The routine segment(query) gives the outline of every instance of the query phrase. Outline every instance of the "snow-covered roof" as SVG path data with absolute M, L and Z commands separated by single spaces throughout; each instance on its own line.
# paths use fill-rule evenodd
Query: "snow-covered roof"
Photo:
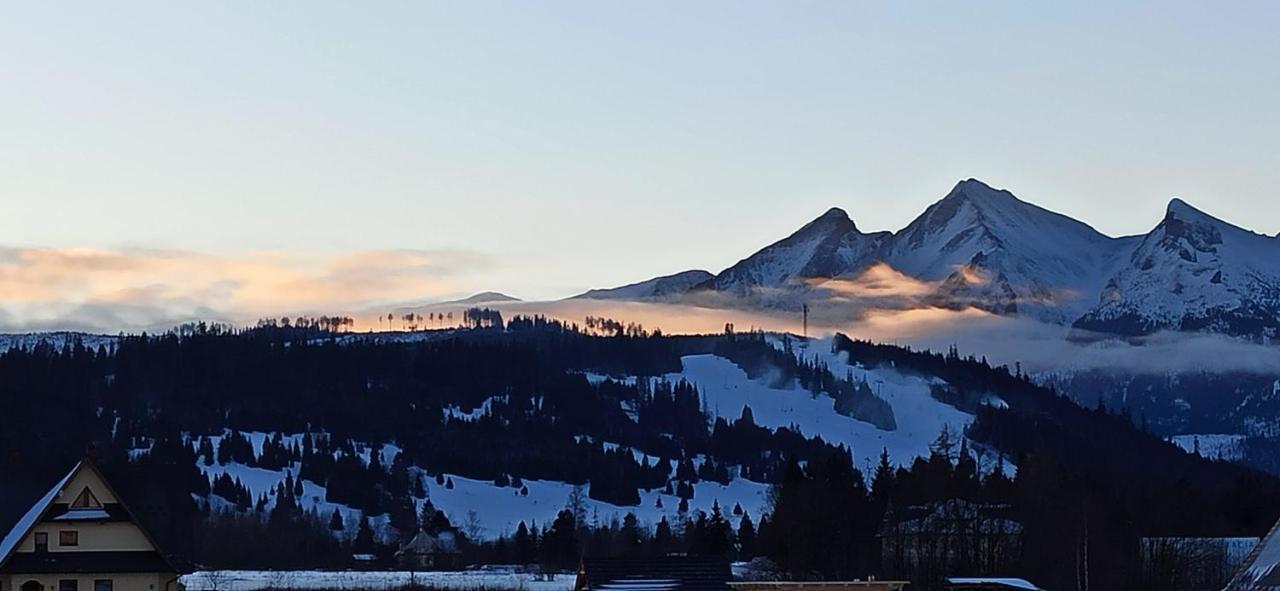
M 54 521 L 83 521 L 106 520 L 112 517 L 105 509 L 97 508 L 92 509 L 72 509 L 61 515 L 53 518 Z
M 77 463 L 61 480 L 50 489 L 16 521 L 0 542 L 0 565 L 4 564 L 11 554 L 34 526 L 60 492 L 81 467 L 81 463 Z
M 1280 587 L 1280 528 L 1280 522 L 1277 523 L 1248 555 L 1226 589 L 1230 591 L 1261 589 L 1270 589 Z
M 680 586 L 680 582 L 675 579 L 664 578 L 646 579 L 629 579 L 609 581 L 596 587 L 596 591 L 670 591 L 676 589 Z
M 1011 589 L 1019 589 L 1031 591 L 1042 591 L 1041 589 L 1028 581 L 1020 578 L 998 577 L 953 577 L 946 580 L 949 585 L 999 586 Z

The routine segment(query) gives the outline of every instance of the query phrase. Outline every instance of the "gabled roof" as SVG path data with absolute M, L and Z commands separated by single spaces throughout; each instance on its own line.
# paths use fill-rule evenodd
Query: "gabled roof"
M 731 574 L 728 561 L 724 560 L 676 556 L 638 559 L 612 558 L 584 558 L 577 588 L 581 590 L 600 591 L 728 591 Z
M 159 550 L 158 546 L 150 534 L 135 517 L 104 475 L 90 459 L 86 458 L 73 466 L 71 470 L 41 496 L 31 500 L 23 501 L 24 491 L 15 489 L 10 498 L 2 499 L 8 507 L 0 506 L 0 531 L 7 532 L 0 540 L 0 570 L 9 565 L 19 544 L 31 533 L 37 523 L 54 513 L 65 514 L 65 507 L 54 502 L 76 475 L 85 469 L 90 470 L 117 501 L 118 507 L 116 511 L 122 511 L 145 538 L 152 547 L 155 555 L 168 571 L 178 572 Z M 16 519 L 4 519 L 6 514 L 13 516 L 22 504 L 27 504 L 27 509 Z M 0 484 L 0 490 L 6 488 Z
M 426 532 L 419 532 L 412 540 L 397 552 L 395 556 L 412 555 L 453 554 L 460 553 L 455 535 L 450 532 L 442 532 L 438 535 L 434 536 Z
M 1261 541 L 1250 552 L 1226 588 L 1227 591 L 1265 591 L 1280 590 L 1280 521 L 1278 521 Z
M 0 521 L 0 528 L 7 533 L 0 540 L 0 566 L 4 565 L 15 549 L 30 532 L 49 508 L 59 493 L 79 470 L 82 464 L 78 463 L 65 476 L 45 492 L 43 496 L 32 499 L 25 499 L 24 491 L 13 491 L 11 498 L 5 500 L 11 510 L 19 510 L 22 504 L 27 506 L 26 510 L 10 522 Z

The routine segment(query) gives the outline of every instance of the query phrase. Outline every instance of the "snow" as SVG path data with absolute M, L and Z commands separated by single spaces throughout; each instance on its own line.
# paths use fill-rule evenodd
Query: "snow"
M 103 509 L 73 509 L 54 519 L 56 521 L 83 521 L 102 520 L 109 519 L 110 515 Z
M 82 464 L 78 463 L 38 501 L 15 523 L 13 527 L 0 542 L 0 563 L 4 562 L 7 557 L 18 545 L 42 514 L 67 484 L 72 477 L 79 469 Z
M 592 385 L 599 385 L 609 380 L 633 386 L 636 382 L 636 376 L 614 376 L 593 372 L 584 372 L 583 375 Z
M 924 287 L 924 299 L 893 303 L 860 300 L 851 312 L 900 306 L 976 307 L 1000 313 L 1013 312 L 1047 322 L 1103 331 L 1129 331 L 1134 318 L 1157 328 L 1180 329 L 1184 316 L 1210 320 L 1207 331 L 1254 330 L 1218 320 L 1234 310 L 1264 326 L 1258 337 L 1265 341 L 1280 338 L 1273 325 L 1280 314 L 1280 236 L 1261 235 L 1219 220 L 1175 198 L 1168 206 L 1164 220 L 1146 235 L 1109 237 L 1082 222 L 1020 200 L 1010 193 L 971 179 L 959 182 L 951 192 L 898 232 L 861 233 L 843 210 L 834 208 L 784 239 L 762 248 L 708 281 L 715 290 L 747 297 L 758 305 L 796 307 L 800 301 L 815 301 L 829 291 L 832 305 L 847 305 L 838 288 L 828 290 L 813 281 L 854 278 L 881 264 Z M 623 298 L 630 292 L 622 291 L 612 297 Z M 698 298 L 702 305 L 715 300 Z
M 849 367 L 855 380 L 866 379 L 878 396 L 893 407 L 898 426 L 894 431 L 881 430 L 873 425 L 838 414 L 834 411 L 832 398 L 824 395 L 815 396 L 797 385 L 787 389 L 772 388 L 761 381 L 750 379 L 742 369 L 727 359 L 713 355 L 693 355 L 682 358 L 683 371 L 665 376 L 667 380 L 686 379 L 696 384 L 711 412 L 728 420 L 740 418 L 744 406 L 750 406 L 756 424 L 771 428 L 796 426 L 807 436 L 819 435 L 827 442 L 849 446 L 858 465 L 876 457 L 886 448 L 892 460 L 900 464 L 909 464 L 913 459 L 930 453 L 929 447 L 945 425 L 954 433 L 961 433 L 974 417 L 931 397 L 931 382 L 921 377 L 905 375 L 888 368 L 867 369 L 860 367 Z M 809 348 L 830 361 L 839 360 L 840 365 L 830 364 L 837 375 L 843 375 L 843 355 L 831 356 L 829 345 Z
M 651 465 L 655 465 L 661 461 L 660 457 L 647 454 L 637 450 L 631 449 L 635 462 L 642 463 L 646 461 Z M 619 444 L 610 442 L 602 442 L 602 447 L 607 451 L 615 451 L 623 447 Z
M 215 478 L 223 474 L 239 480 L 250 491 L 255 503 L 261 495 L 266 494 L 268 499 L 267 510 L 275 506 L 275 490 L 289 472 L 297 479 L 300 465 L 296 463 L 286 470 L 276 471 L 231 462 L 225 465 L 214 464 L 208 467 L 198 462 L 198 467 L 203 471 L 212 483 Z M 317 511 L 321 517 L 327 517 L 337 510 L 342 516 L 346 526 L 341 535 L 353 535 L 360 516 L 360 511 L 345 505 L 326 501 L 327 491 L 325 487 L 311 481 L 303 479 L 303 495 L 298 500 L 299 507 L 305 511 Z M 381 540 L 387 540 L 391 538 L 387 515 L 370 516 L 370 524 Z M 230 508 L 231 504 L 211 493 L 208 499 L 204 499 L 217 507 Z
M 451 476 L 455 487 L 451 490 L 428 479 L 429 496 L 436 507 L 445 511 L 455 525 L 464 526 L 470 512 L 474 511 L 484 538 L 490 539 L 513 533 L 522 519 L 529 525 L 550 523 L 559 511 L 563 510 L 574 486 L 561 482 L 524 479 L 523 484 L 530 490 L 527 496 L 518 494 L 517 488 L 498 488 L 491 482 Z M 769 485 L 736 478 L 726 485 L 705 481 L 696 482 L 694 498 L 689 501 L 690 514 L 699 509 L 710 514 L 713 503 L 718 501 L 723 512 L 730 518 L 733 505 L 738 504 L 755 519 L 766 509 Z M 653 526 L 664 516 L 672 523 L 681 519 L 678 509 L 680 499 L 673 495 L 662 494 L 660 490 L 642 491 L 639 506 L 622 507 L 591 499 L 586 500 L 587 517 L 605 522 L 615 517 L 620 519 L 629 512 L 634 513 L 642 524 Z M 589 492 L 589 485 L 583 485 L 584 494 Z M 660 497 L 663 507 L 655 507 Z
M 549 524 L 565 506 L 574 485 L 556 481 L 522 480 L 530 494 L 520 496 L 519 489 L 511 487 L 496 488 L 492 482 L 448 475 L 454 484 L 453 490 L 439 484 L 419 468 L 429 497 L 438 509 L 444 510 L 454 524 L 465 529 L 472 512 L 479 530 L 472 532 L 487 540 L 513 533 L 520 522 Z M 709 513 L 717 500 L 727 516 L 736 503 L 756 519 L 766 508 L 768 485 L 738 478 L 725 485 L 703 481 L 694 485 L 695 497 L 689 501 L 690 512 L 701 510 Z M 672 523 L 680 519 L 678 497 L 653 490 L 640 492 L 641 503 L 636 506 L 622 507 L 591 499 L 586 500 L 587 517 L 605 521 L 634 512 L 642 524 L 653 526 L 664 516 Z M 211 481 L 223 473 L 239 480 L 251 493 L 255 502 L 263 493 L 268 496 L 267 510 L 275 505 L 274 491 L 290 471 L 296 479 L 301 465 L 296 462 L 285 470 L 272 470 L 235 463 L 206 465 L 198 464 Z M 303 510 L 316 510 L 323 518 L 338 510 L 348 526 L 342 535 L 352 534 L 361 512 L 345 505 L 326 501 L 326 488 L 309 480 L 303 479 L 304 494 L 298 501 Z M 394 537 L 386 514 L 370 516 L 370 523 L 383 541 Z M 199 499 L 218 507 L 230 508 L 229 504 L 214 494 L 207 499 Z M 384 444 L 384 456 L 388 462 L 399 448 L 392 444 Z M 638 462 L 647 457 L 652 464 L 661 459 L 632 450 Z M 251 439 L 264 440 L 269 434 L 255 433 Z M 618 444 L 603 442 L 603 447 L 617 450 Z M 584 485 L 584 495 L 589 492 L 589 485 Z M 299 435 L 284 436 L 287 441 Z M 663 507 L 655 506 L 661 497 Z M 367 450 L 362 456 L 368 461 Z
M 1246 564 L 1244 569 L 1238 576 L 1240 580 L 1232 582 L 1233 584 L 1252 583 L 1260 579 L 1280 567 L 1280 536 L 1277 531 L 1280 526 L 1279 522 L 1259 544 L 1252 559 Z M 1243 586 L 1238 588 L 1247 588 Z
M 85 347 L 96 350 L 100 346 L 104 346 L 109 349 L 113 348 L 119 337 L 77 332 L 59 331 L 55 332 L 16 333 L 0 334 L 0 353 L 7 351 L 12 348 L 32 349 L 42 341 L 58 348 L 72 344 L 78 339 Z
M 1095 320 L 1106 321 L 1132 314 L 1161 326 L 1177 328 L 1185 315 L 1208 316 L 1250 304 L 1259 304 L 1273 311 L 1280 307 L 1280 240 L 1251 232 L 1212 217 L 1175 198 L 1170 204 L 1164 220 L 1136 246 L 1130 257 L 1130 265 L 1116 273 L 1098 306 L 1089 313 Z
M 846 212 L 838 208 L 833 208 L 787 237 L 762 249 L 722 272 L 713 281 L 716 289 L 741 294 L 759 295 L 767 292 L 755 291 L 760 287 L 769 288 L 802 286 L 805 279 L 820 277 L 832 277 L 864 266 L 874 261 L 875 254 L 888 233 L 862 234 L 857 228 Z
M 890 266 L 908 275 L 926 281 L 948 280 L 949 289 L 961 291 L 949 295 L 976 298 L 977 303 L 997 303 L 1008 296 L 1005 284 L 1017 301 L 1018 310 L 1048 321 L 1069 323 L 1098 301 L 1096 297 L 1135 241 L 1130 238 L 1112 239 L 1083 223 L 1017 199 L 1011 194 L 972 179 L 958 183 L 947 197 L 928 208 L 919 218 L 895 235 L 883 258 Z
M 622 580 L 605 583 L 598 586 L 599 591 L 668 591 L 676 589 L 680 587 L 680 581 L 673 579 L 629 579 L 624 581 Z
M 1200 455 L 1206 458 L 1236 461 L 1243 459 L 1243 450 L 1241 446 L 1246 436 L 1237 434 L 1184 434 L 1173 436 L 1173 441 L 1188 453 L 1194 453 L 1198 442 Z
M 1040 588 L 1029 582 L 1023 579 L 1017 578 L 993 577 L 953 577 L 947 579 L 948 583 L 958 585 L 1000 585 L 1014 589 L 1022 589 L 1032 591 L 1039 591 Z
M 505 401 L 508 399 L 504 396 L 493 396 L 485 400 L 477 407 L 468 412 L 464 412 L 459 406 L 453 405 L 446 407 L 443 411 L 446 416 L 455 420 L 474 421 L 487 414 L 491 411 L 492 405 L 496 401 Z
M 491 567 L 477 570 L 440 572 L 378 571 L 201 571 L 182 576 L 181 583 L 190 591 L 256 591 L 268 589 L 328 590 L 393 590 L 419 585 L 432 588 L 465 591 L 480 589 L 504 589 L 528 591 L 568 591 L 573 588 L 575 577 L 572 573 L 559 573 L 549 580 L 536 574 L 524 572 L 514 568 Z

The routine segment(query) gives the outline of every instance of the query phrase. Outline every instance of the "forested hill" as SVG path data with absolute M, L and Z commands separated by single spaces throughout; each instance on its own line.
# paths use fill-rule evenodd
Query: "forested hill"
M 878 536 L 887 523 L 907 523 L 910 510 L 958 500 L 996 508 L 1023 528 L 1018 552 L 963 567 L 1034 575 L 1043 584 L 1072 581 L 1080 545 L 1092 546 L 1095 588 L 1123 588 L 1137 580 L 1137 537 L 1149 535 L 1260 535 L 1276 517 L 1280 483 L 1270 476 L 1191 455 L 1149 433 L 1122 409 L 1084 409 L 1010 370 L 958 355 L 918 352 L 843 338 L 806 342 L 791 336 L 732 332 L 701 336 L 665 336 L 597 317 L 577 327 L 536 317 L 505 320 L 476 311 L 470 329 L 415 333 L 358 335 L 265 325 L 242 331 L 201 325 L 162 335 L 121 337 L 90 348 L 78 342 L 28 345 L 0 353 L 0 475 L 9 470 L 60 472 L 92 445 L 103 466 L 121 473 L 163 469 L 174 493 L 155 528 L 171 547 L 206 565 L 254 567 L 345 566 L 353 550 L 387 556 L 419 530 L 458 535 L 470 561 L 573 563 L 580 549 L 617 554 L 681 551 L 746 558 L 766 556 L 793 577 L 907 576 L 929 587 L 941 572 L 883 557 Z M 806 542 L 823 551 L 796 554 Z

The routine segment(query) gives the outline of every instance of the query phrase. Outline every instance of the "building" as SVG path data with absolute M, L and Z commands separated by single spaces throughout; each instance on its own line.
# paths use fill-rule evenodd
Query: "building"
M 433 536 L 426 532 L 419 532 L 411 541 L 395 553 L 396 563 L 402 568 L 410 569 L 453 570 L 461 567 L 461 553 L 454 533 L 446 531 Z
M 92 461 L 85 458 L 53 485 L 37 486 L 35 481 L 18 477 L 0 478 L 0 544 L 0 591 L 179 591 L 178 571 L 163 554 Z
M 961 499 L 950 499 L 921 505 L 889 509 L 880 532 L 882 561 L 886 576 L 919 581 L 937 581 L 951 574 L 993 575 L 1009 572 L 1016 566 L 1020 557 L 1022 525 L 1013 518 L 1012 508 L 1008 505 L 977 503 Z
M 573 591 L 732 591 L 729 582 L 731 577 L 730 566 L 727 560 L 688 557 L 684 556 L 666 556 L 662 557 L 632 559 L 614 558 L 584 558 Z
M 1225 591 L 1280 591 L 1280 522 L 1277 522 L 1261 541 L 1254 546 L 1242 562 L 1225 588 Z

